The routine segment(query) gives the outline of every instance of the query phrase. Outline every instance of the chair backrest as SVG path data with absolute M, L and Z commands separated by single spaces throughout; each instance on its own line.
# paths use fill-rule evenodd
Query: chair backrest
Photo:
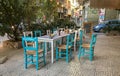
M 34 36 L 36 37 L 40 37 L 41 35 L 41 31 L 40 30 L 36 30 L 35 32 L 34 30 Z
M 80 35 L 80 30 L 82 30 L 82 28 L 79 28 L 78 31 L 78 35 Z
M 92 37 L 90 43 L 90 47 L 95 46 L 96 41 L 97 37 L 97 34 L 92 34 Z
M 54 33 L 54 31 L 58 31 L 56 30 L 58 29 L 54 28 L 52 29 L 52 33 Z
M 23 36 L 26 37 L 33 37 L 33 35 L 32 31 L 25 31 L 27 32 L 23 32 Z
M 70 34 L 66 36 L 66 42 L 67 40 L 66 44 L 66 48 L 69 46 L 70 42 Z
M 82 45 L 83 41 L 83 30 L 80 30 L 79 33 L 79 40 L 80 38 L 79 42 L 80 40 L 79 44 Z
M 22 37 L 22 46 L 23 46 L 23 48 L 25 51 L 28 51 L 28 50 L 34 50 L 34 51 L 37 51 L 38 50 L 38 38 L 35 37 L 33 38 L 33 37 Z M 33 45 L 27 45 L 27 43 L 32 42 L 33 43 Z M 34 45 L 34 46 L 33 46 Z
M 90 37 L 91 38 L 93 31 L 92 32 L 93 28 L 93 23 L 91 22 L 84 22 L 83 25 L 84 33 Z
M 67 41 L 66 45 L 67 43 L 67 46 L 73 46 L 74 44 L 75 33 L 76 32 L 72 33 L 66 36 L 68 37 L 66 38 L 67 40 L 65 41 Z
M 50 30 L 46 30 L 47 35 L 50 35 L 51 33 L 51 31 Z

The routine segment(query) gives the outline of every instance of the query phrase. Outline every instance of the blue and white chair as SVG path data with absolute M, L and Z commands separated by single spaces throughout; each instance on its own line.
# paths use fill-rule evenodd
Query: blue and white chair
M 25 31 L 24 33 L 23 31 L 23 36 L 26 37 L 33 37 L 33 32 L 31 31 Z
M 79 31 L 75 31 L 75 35 L 74 44 L 74 50 L 75 52 L 77 47 L 75 46 L 80 46 L 82 44 L 83 40 L 83 30 L 77 30 Z
M 25 31 L 24 33 L 23 31 L 23 36 L 26 37 L 33 37 L 33 32 L 31 31 Z M 33 45 L 33 43 L 32 42 L 28 42 L 25 44 L 29 45 Z
M 26 70 L 29 64 L 35 64 L 36 66 L 36 70 L 40 69 L 39 68 L 39 63 L 43 62 L 45 66 L 46 62 L 45 57 L 45 53 L 44 49 L 46 48 L 40 49 L 39 50 L 38 43 L 38 38 L 34 37 L 36 38 L 30 37 L 22 37 L 22 44 L 24 52 L 24 63 Z M 31 42 L 34 44 L 32 45 L 27 45 L 27 42 Z M 41 62 L 39 62 L 40 60 L 41 58 Z

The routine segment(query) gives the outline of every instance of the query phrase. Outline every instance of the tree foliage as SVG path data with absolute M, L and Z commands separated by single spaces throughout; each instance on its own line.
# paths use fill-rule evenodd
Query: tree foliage
M 0 35 L 5 35 L 3 34 L 7 33 L 9 38 L 15 41 L 19 40 L 19 34 L 20 36 L 18 29 L 19 31 L 19 24 L 23 21 L 21 20 L 26 20 L 27 23 L 30 24 L 30 21 L 35 18 L 35 11 L 36 13 L 38 9 L 35 4 L 34 0 L 0 0 L 0 23 L 3 25 L 0 25 Z
M 38 13 L 38 16 L 40 16 L 40 18 L 43 18 L 43 21 L 45 16 L 45 21 L 50 21 L 55 18 L 57 17 L 57 6 L 58 8 L 57 1 L 55 0 L 40 0 L 39 3 L 40 9 Z

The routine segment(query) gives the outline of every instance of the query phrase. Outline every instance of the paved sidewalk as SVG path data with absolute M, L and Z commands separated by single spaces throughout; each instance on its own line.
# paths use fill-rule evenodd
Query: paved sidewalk
M 98 35 L 97 40 L 96 46 L 95 49 L 95 56 L 93 61 L 91 62 L 89 61 L 87 57 L 84 57 L 80 59 L 82 60 L 78 60 L 77 56 L 77 52 L 75 53 L 74 54 L 74 58 L 70 63 L 66 63 L 65 60 L 60 60 L 57 62 L 56 62 L 53 64 L 50 63 L 50 57 L 48 54 L 47 64 L 46 66 L 42 66 L 41 65 L 40 70 L 36 71 L 34 65 L 29 66 L 28 70 L 24 69 L 23 60 L 23 50 L 21 49 L 14 49 L 0 48 L 0 56 L 8 55 L 8 59 L 4 64 L 0 64 L 0 76 L 120 76 L 120 36 L 113 37 L 101 35 Z

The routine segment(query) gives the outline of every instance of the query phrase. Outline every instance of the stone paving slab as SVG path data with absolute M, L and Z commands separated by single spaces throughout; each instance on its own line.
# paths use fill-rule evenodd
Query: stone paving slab
M 79 61 L 77 57 L 77 53 L 78 52 L 74 53 L 74 58 L 68 63 L 65 62 L 65 60 L 60 60 L 57 62 L 56 62 L 53 64 L 50 63 L 50 57 L 48 54 L 47 59 L 47 65 L 45 66 L 44 67 L 42 63 L 40 68 L 37 72 L 34 66 L 34 65 L 29 66 L 28 69 L 24 69 L 23 54 L 23 49 L 14 49 L 0 48 L 0 56 L 4 56 L 4 55 L 8 56 L 8 60 L 3 64 L 0 64 L 0 76 L 120 76 L 120 42 L 120 36 L 116 36 L 114 37 L 102 35 L 98 35 L 97 40 L 97 42 L 95 48 L 95 56 L 93 61 L 92 62 L 86 57 L 82 57 Z

